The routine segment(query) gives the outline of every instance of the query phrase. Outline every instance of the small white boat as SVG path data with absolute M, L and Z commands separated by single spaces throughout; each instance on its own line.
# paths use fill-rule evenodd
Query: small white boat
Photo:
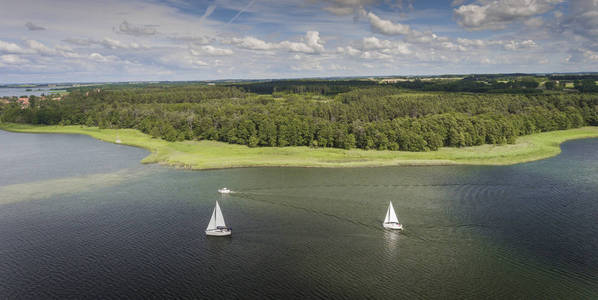
M 387 229 L 392 229 L 401 230 L 403 229 L 403 225 L 399 223 L 398 219 L 391 201 L 390 201 L 389 205 L 384 222 L 383 223 L 383 227 Z
M 232 233 L 232 229 L 227 227 L 224 220 L 220 207 L 217 201 L 214 209 L 209 223 L 205 231 L 206 235 L 211 236 L 230 236 Z
M 120 144 L 123 142 L 119 139 L 118 138 L 115 142 L 115 143 Z
M 232 191 L 225 187 L 218 189 L 218 192 L 222 194 L 228 194 L 232 192 Z

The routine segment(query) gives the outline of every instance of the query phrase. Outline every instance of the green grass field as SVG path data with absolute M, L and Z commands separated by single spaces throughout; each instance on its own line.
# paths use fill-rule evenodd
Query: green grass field
M 517 138 L 517 143 L 510 145 L 487 145 L 459 148 L 445 147 L 433 152 L 406 152 L 402 151 L 350 150 L 327 148 L 316 149 L 305 147 L 266 147 L 250 148 L 246 146 L 210 141 L 197 141 L 169 142 L 157 139 L 133 129 L 99 129 L 95 127 L 67 126 L 38 126 L 22 124 L 2 123 L 0 129 L 16 132 L 39 133 L 85 134 L 100 140 L 114 143 L 119 138 L 123 144 L 149 149 L 152 153 L 141 161 L 145 163 L 158 163 L 172 166 L 195 169 L 271 166 L 318 167 L 354 167 L 404 165 L 446 165 L 459 164 L 482 165 L 507 165 L 537 160 L 554 156 L 560 153 L 560 144 L 567 140 L 598 137 L 598 127 L 586 127 L 575 129 L 541 133 Z

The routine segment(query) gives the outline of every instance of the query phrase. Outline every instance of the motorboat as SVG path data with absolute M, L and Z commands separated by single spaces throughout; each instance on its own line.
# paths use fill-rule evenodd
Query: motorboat
M 218 192 L 222 194 L 228 194 L 232 192 L 231 190 L 225 187 L 218 189 Z

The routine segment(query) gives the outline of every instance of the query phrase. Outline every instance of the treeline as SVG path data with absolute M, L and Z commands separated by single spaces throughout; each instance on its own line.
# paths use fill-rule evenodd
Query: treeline
M 238 87 L 250 93 L 265 94 L 283 93 L 298 94 L 303 94 L 307 93 L 314 94 L 326 95 L 328 96 L 350 91 L 357 88 L 376 86 L 377 82 L 369 80 L 277 80 L 273 81 L 241 84 L 232 84 L 228 86 Z
M 513 143 L 517 136 L 540 132 L 598 124 L 598 95 L 589 93 L 524 95 L 520 94 L 483 94 L 432 92 L 410 92 L 393 85 L 379 85 L 372 87 L 350 87 L 350 91 L 336 94 L 335 96 L 315 99 L 309 95 L 276 93 L 272 95 L 256 95 L 236 86 L 181 85 L 175 88 L 157 85 L 112 89 L 108 86 L 72 90 L 62 101 L 32 101 L 32 105 L 24 110 L 17 103 L 0 106 L 1 121 L 40 124 L 76 124 L 106 128 L 135 128 L 153 136 L 171 141 L 190 140 L 213 140 L 252 146 L 299 146 L 424 151 L 435 150 L 443 146 L 459 147 L 486 144 Z
M 413 90 L 424 91 L 466 92 L 479 93 L 499 93 L 522 94 L 538 94 L 543 92 L 538 89 L 539 82 L 533 78 L 526 78 L 515 80 L 506 80 L 498 81 L 494 79 L 483 80 L 477 77 L 467 77 L 460 80 L 433 80 L 425 81 L 418 79 L 410 81 L 401 81 L 393 84 L 394 86 Z

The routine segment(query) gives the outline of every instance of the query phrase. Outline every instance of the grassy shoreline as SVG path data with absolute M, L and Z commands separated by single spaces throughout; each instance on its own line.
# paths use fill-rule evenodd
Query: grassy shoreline
M 95 127 L 69 126 L 41 126 L 24 124 L 2 123 L 0 129 L 13 132 L 38 133 L 84 134 L 103 141 L 114 143 L 119 138 L 123 144 L 148 149 L 152 153 L 143 159 L 141 163 L 156 163 L 191 169 L 215 169 L 241 167 L 261 167 L 265 166 L 280 167 L 365 167 L 403 165 L 454 165 L 458 164 L 477 165 L 508 165 L 548 158 L 561 153 L 560 144 L 568 140 L 598 137 L 598 127 L 589 127 L 541 133 L 520 137 L 511 145 L 487 145 L 459 148 L 446 147 L 432 152 L 418 152 L 361 150 L 355 149 L 349 150 L 329 148 L 287 147 L 261 147 L 255 148 L 212 141 L 197 141 L 169 142 L 157 139 L 133 129 L 99 129 Z

